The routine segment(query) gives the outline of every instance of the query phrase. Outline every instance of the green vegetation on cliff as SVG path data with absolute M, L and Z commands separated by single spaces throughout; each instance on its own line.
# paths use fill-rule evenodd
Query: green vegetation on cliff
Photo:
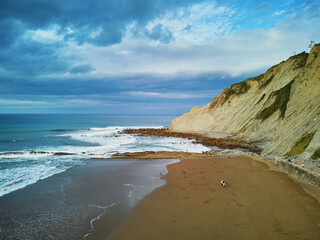
M 245 81 L 242 82 L 238 83 L 237 83 L 233 85 L 226 89 L 227 90 L 223 93 L 225 94 L 224 102 L 227 102 L 229 98 L 233 95 L 238 95 L 242 94 L 246 92 L 250 89 L 250 85 Z
M 270 116 L 278 110 L 280 110 L 280 117 L 283 118 L 284 118 L 287 107 L 287 104 L 290 98 L 290 94 L 292 83 L 293 85 L 294 80 L 292 80 L 292 81 L 282 88 L 272 93 L 272 96 L 275 96 L 276 98 L 273 103 L 268 107 L 262 110 L 256 117 L 256 119 L 260 119 L 263 121 L 270 117 Z
M 313 159 L 320 159 L 320 146 L 313 154 L 311 157 Z
M 261 74 L 257 76 L 252 78 L 247 79 L 246 81 L 251 81 L 249 80 L 254 81 L 261 81 L 263 78 L 265 74 Z
M 260 103 L 264 98 L 266 94 L 264 93 L 256 104 Z
M 304 152 L 309 145 L 314 136 L 315 132 L 314 132 L 303 135 L 300 139 L 297 140 L 297 141 L 293 147 L 292 147 L 290 151 L 285 154 L 285 155 L 290 156 L 298 155 Z M 320 155 L 320 150 L 319 153 Z
M 302 53 L 293 56 L 288 59 L 293 59 L 295 60 L 294 64 L 294 68 L 293 69 L 301 68 L 305 66 L 308 58 L 309 54 L 305 52 L 300 52 Z
M 250 88 L 251 87 L 249 83 L 247 82 L 252 81 L 258 81 L 258 82 L 262 80 L 264 76 L 264 74 L 259 74 L 261 75 L 251 78 L 250 78 L 242 82 L 234 84 L 227 88 L 222 94 L 224 94 L 223 101 L 222 99 L 221 104 L 223 104 L 228 101 L 231 96 L 236 95 L 240 95 L 246 93 Z M 215 99 L 211 102 L 210 107 L 210 108 L 214 108 L 219 102 L 220 101 L 215 101 Z
M 262 89 L 269 85 L 272 80 L 274 76 L 273 75 L 263 83 L 259 88 L 260 89 Z

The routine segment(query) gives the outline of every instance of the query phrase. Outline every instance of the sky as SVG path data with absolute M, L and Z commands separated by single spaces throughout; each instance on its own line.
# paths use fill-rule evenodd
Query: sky
M 320 0 L 255 1 L 251 0 L 235 1 L 231 0 L 114 0 L 0 0 L 0 113 L 59 113 L 98 114 L 170 114 L 177 115 L 187 112 L 190 108 L 207 104 L 224 89 L 232 84 L 263 73 L 270 67 L 297 53 L 310 51 L 309 45 L 310 41 L 320 42 Z

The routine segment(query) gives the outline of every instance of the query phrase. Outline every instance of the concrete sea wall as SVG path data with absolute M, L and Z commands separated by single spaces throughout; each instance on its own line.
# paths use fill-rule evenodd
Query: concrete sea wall
M 276 158 L 272 160 L 274 166 L 299 179 L 302 181 L 312 185 L 320 189 L 320 174 L 314 172 L 309 170 L 309 169 L 304 168 L 297 165 L 281 159 Z

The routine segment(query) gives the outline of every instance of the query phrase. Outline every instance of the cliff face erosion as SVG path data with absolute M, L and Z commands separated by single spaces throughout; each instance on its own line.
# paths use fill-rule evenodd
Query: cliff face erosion
M 264 149 L 261 155 L 275 155 L 280 156 L 287 155 L 291 156 L 295 155 L 305 158 L 311 158 L 316 159 L 320 158 L 320 44 L 316 44 L 311 50 L 309 54 L 304 52 L 291 57 L 287 60 L 269 69 L 265 73 L 258 76 L 233 85 L 227 88 L 221 93 L 211 102 L 203 107 L 192 108 L 189 112 L 173 120 L 169 127 L 169 131 L 178 132 L 228 133 L 240 138 L 244 138 L 250 141 L 261 141 L 264 145 Z

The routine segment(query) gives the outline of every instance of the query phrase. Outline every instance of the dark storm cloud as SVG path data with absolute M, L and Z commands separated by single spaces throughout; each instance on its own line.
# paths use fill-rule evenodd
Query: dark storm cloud
M 17 41 L 16 43 L 6 47 L 0 49 L 0 59 L 1 67 L 4 68 L 8 71 L 13 72 L 19 75 L 32 76 L 44 74 L 57 73 L 61 73 L 66 72 L 68 68 L 68 64 L 61 58 L 57 49 L 59 49 L 59 44 L 43 44 L 38 42 L 30 41 Z
M 202 2 L 202 0 L 175 0 L 171 1 L 161 0 L 116 0 L 77 1 L 53 0 L 46 1 L 40 0 L 30 0 L 26 1 L 22 0 L 2 0 L 0 10 L 0 67 L 7 71 L 21 75 L 32 76 L 39 74 L 56 74 L 68 72 L 70 68 L 70 63 L 66 57 L 61 56 L 60 50 L 67 40 L 73 41 L 79 44 L 88 43 L 98 46 L 107 46 L 121 42 L 125 30 L 127 25 L 133 22 L 137 23 L 139 29 L 143 29 L 146 23 L 152 19 L 164 13 L 164 11 L 197 2 Z M 61 40 L 55 42 L 47 43 L 36 41 L 30 36 L 26 36 L 27 32 L 39 30 L 46 30 L 54 25 L 57 26 L 56 33 L 62 36 Z M 163 43 L 167 43 L 171 41 L 172 37 L 171 33 L 161 25 L 154 27 L 149 33 L 149 38 Z M 71 73 L 83 73 L 91 71 L 93 69 L 85 68 L 81 69 L 71 68 Z
M 20 28 L 11 22 L 18 22 L 23 23 L 26 29 L 34 29 L 45 28 L 51 24 L 57 24 L 61 26 L 61 32 L 65 31 L 69 27 L 74 31 L 65 37 L 72 37 L 80 43 L 87 42 L 100 46 L 105 46 L 120 42 L 127 24 L 133 21 L 143 26 L 146 22 L 162 13 L 166 10 L 175 8 L 197 2 L 204 2 L 201 0 L 176 0 L 172 1 L 160 0 L 122 0 L 114 1 L 108 0 L 104 1 L 100 0 L 94 1 L 75 1 L 53 0 L 49 1 L 35 0 L 23 1 L 25 0 L 2 0 L 0 11 L 0 24 L 8 26 L 11 25 L 11 30 L 17 34 L 8 35 L 9 39 L 1 39 L 0 41 L 10 42 L 13 43 L 23 32 Z M 5 26 L 0 29 L 0 36 L 4 36 L 8 32 Z M 89 34 L 96 31 L 100 32 L 94 37 Z
M 4 19 L 0 20 L 0 44 L 1 48 L 5 48 L 9 46 L 14 42 L 17 37 L 21 35 L 24 31 L 24 27 L 22 23 L 21 22 L 10 19 Z
M 134 91 L 154 92 L 155 91 L 163 92 L 182 91 L 193 91 L 196 89 L 200 91 L 211 89 L 223 89 L 229 85 L 239 81 L 244 80 L 244 77 L 230 78 L 226 79 L 224 74 L 212 73 L 203 73 L 201 74 L 190 75 L 176 74 L 171 75 L 151 74 L 129 74 L 121 77 L 113 76 L 105 76 L 98 78 L 83 79 L 75 77 L 53 78 L 54 77 L 48 78 L 8 77 L 0 77 L 0 81 L 2 86 L 0 89 L 0 94 L 25 95 L 34 95 L 61 96 L 72 95 L 76 96 L 101 95 L 107 96 L 117 94 L 121 92 Z

